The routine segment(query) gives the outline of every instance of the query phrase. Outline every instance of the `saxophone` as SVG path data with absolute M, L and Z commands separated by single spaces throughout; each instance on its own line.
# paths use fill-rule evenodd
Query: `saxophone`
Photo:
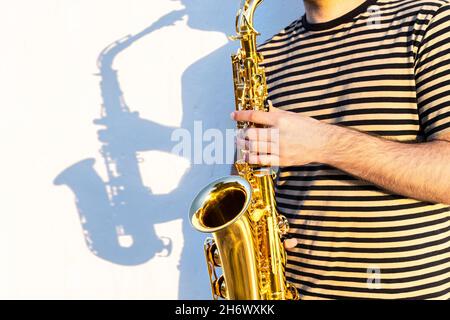
M 207 238 L 204 247 L 213 299 L 246 300 L 295 300 L 299 298 L 296 288 L 286 281 L 285 270 L 287 256 L 281 238 L 287 234 L 289 226 L 286 218 L 277 212 L 274 193 L 274 173 L 271 167 L 252 166 L 243 160 L 236 160 L 235 165 L 239 175 L 224 177 L 209 184 L 194 199 L 189 214 L 190 221 L 194 228 L 201 232 L 212 233 L 213 238 Z M 260 34 L 253 28 L 254 12 L 263 0 L 243 0 L 236 18 L 237 35 L 231 38 L 240 41 L 241 47 L 232 58 L 236 110 L 250 110 L 269 111 L 268 93 L 264 68 L 260 66 L 263 56 L 257 50 L 256 38 Z M 236 127 L 243 129 L 257 126 L 251 123 L 239 122 Z M 219 266 L 222 270 L 222 276 L 217 273 Z

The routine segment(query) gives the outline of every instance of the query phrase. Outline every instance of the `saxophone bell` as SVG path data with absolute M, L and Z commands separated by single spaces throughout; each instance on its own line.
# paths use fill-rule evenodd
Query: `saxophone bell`
M 230 225 L 242 215 L 246 212 L 250 203 L 252 191 L 250 184 L 244 179 L 238 176 L 228 176 L 215 181 L 206 186 L 196 197 L 192 203 L 190 211 L 190 221 L 194 228 L 203 233 L 212 233 L 220 231 Z
M 200 232 L 213 234 L 213 238 L 206 239 L 204 247 L 206 260 L 211 284 L 212 294 L 214 299 L 222 298 L 236 300 L 248 299 L 259 300 L 260 296 L 256 274 L 258 268 L 255 248 L 252 244 L 253 235 L 251 231 L 252 221 L 247 213 L 251 207 L 252 189 L 248 181 L 239 176 L 229 176 L 214 181 L 201 190 L 192 203 L 190 211 L 190 221 L 194 228 Z M 217 275 L 217 268 L 222 268 L 222 276 Z

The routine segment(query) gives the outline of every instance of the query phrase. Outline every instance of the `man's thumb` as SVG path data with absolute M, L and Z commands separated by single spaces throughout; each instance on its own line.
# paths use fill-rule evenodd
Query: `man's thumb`
M 289 238 L 291 239 L 286 239 L 284 242 L 284 247 L 287 249 L 291 249 L 296 247 L 298 243 L 298 240 L 294 238 Z
M 272 101 L 270 100 L 267 101 L 269 108 L 269 112 L 281 112 L 281 110 L 277 109 L 279 108 L 274 107 Z

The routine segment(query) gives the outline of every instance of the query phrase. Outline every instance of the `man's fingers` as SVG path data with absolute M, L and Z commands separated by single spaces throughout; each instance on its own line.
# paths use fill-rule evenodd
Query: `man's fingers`
M 279 144 L 274 142 L 267 141 L 249 140 L 241 139 L 237 139 L 237 145 L 239 149 L 246 150 L 252 153 L 274 154 L 277 155 L 279 154 Z
M 279 157 L 275 155 L 269 154 L 259 154 L 249 152 L 245 154 L 246 159 L 245 159 L 247 163 L 252 164 L 266 166 L 278 166 L 279 162 Z
M 251 140 L 268 141 L 274 142 L 278 143 L 279 139 L 279 131 L 278 129 L 268 128 L 247 128 L 249 129 L 240 130 L 238 133 L 238 138 L 243 139 Z
M 236 111 L 231 114 L 232 119 L 236 121 L 249 122 L 258 124 L 263 125 L 271 126 L 275 124 L 275 120 L 272 114 L 268 112 L 258 111 L 247 110 L 245 111 Z

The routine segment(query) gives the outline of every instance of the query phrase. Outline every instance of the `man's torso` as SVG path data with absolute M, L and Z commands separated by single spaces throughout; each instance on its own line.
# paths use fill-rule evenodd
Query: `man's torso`
M 299 240 L 299 245 L 290 251 L 287 272 L 288 278 L 296 284 L 304 298 L 443 298 L 449 296 L 450 284 L 450 218 L 448 206 L 428 203 L 393 194 L 329 166 L 320 164 L 312 164 L 307 166 L 282 168 L 277 182 L 277 200 L 279 211 L 290 219 L 291 231 Z M 382 0 L 337 24 L 320 27 L 310 26 L 303 18 L 296 21 L 261 47 L 265 60 L 270 97 L 275 107 L 296 112 L 333 124 L 338 124 L 401 142 L 419 142 L 425 139 L 418 112 L 415 64 L 418 49 L 431 15 L 444 1 Z

